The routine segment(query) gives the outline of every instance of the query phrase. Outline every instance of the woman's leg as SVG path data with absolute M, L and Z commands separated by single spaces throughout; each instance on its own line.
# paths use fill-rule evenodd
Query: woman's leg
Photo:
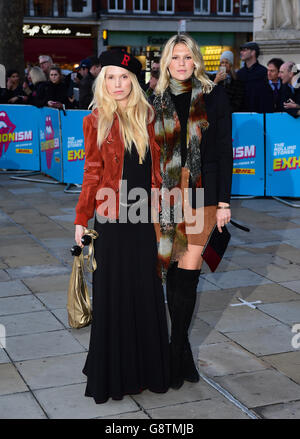
M 201 254 L 203 247 L 196 245 L 188 245 L 188 250 L 178 262 L 178 268 L 171 267 L 172 285 L 172 297 L 169 293 L 170 302 L 169 309 L 172 327 L 171 334 L 171 386 L 178 389 L 182 386 L 184 379 L 188 381 L 195 382 L 199 381 L 199 374 L 194 364 L 193 357 L 188 338 L 188 331 L 193 314 L 196 301 L 197 288 L 202 262 Z
M 204 247 L 199 245 L 194 245 L 188 244 L 188 248 L 184 255 L 182 256 L 178 262 L 178 268 L 189 270 L 201 270 L 203 259 L 201 255 L 202 252 Z

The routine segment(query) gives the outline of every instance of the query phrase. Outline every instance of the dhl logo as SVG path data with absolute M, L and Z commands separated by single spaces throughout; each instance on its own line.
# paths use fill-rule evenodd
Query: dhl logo
M 289 156 L 291 157 L 285 158 L 286 157 L 274 159 L 273 162 L 273 170 L 276 171 L 283 171 L 288 169 L 292 170 L 298 168 L 296 167 L 300 168 L 300 157 L 297 158 L 296 156 Z
M 233 170 L 233 174 L 237 174 L 250 175 L 255 175 L 255 169 L 246 169 L 238 168 L 234 168 Z
M 31 149 L 17 148 L 16 151 L 16 153 L 25 154 L 33 154 L 33 150 Z
M 85 151 L 84 149 L 80 149 L 78 150 L 69 150 L 68 153 L 68 161 L 71 161 L 84 160 L 85 156 Z

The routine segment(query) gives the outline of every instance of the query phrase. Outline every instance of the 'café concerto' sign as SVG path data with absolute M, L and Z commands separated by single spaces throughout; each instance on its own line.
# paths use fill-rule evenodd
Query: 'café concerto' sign
M 68 27 L 54 28 L 50 25 L 35 25 L 31 26 L 26 23 L 23 27 L 23 32 L 24 36 L 28 36 L 32 37 L 37 36 L 54 36 L 63 35 L 77 37 L 91 37 L 93 33 L 89 32 L 82 32 L 78 30 L 78 27 Z M 89 30 L 87 29 L 80 29 L 83 30 Z

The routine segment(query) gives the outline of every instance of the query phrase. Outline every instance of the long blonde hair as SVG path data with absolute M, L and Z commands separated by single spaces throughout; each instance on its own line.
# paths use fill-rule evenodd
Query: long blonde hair
M 203 89 L 203 93 L 210 93 L 214 86 L 214 84 L 208 77 L 205 72 L 205 68 L 203 58 L 200 50 L 198 45 L 194 39 L 187 34 L 179 34 L 171 37 L 166 43 L 161 56 L 160 65 L 160 74 L 158 82 L 154 92 L 158 95 L 162 95 L 168 86 L 169 85 L 170 75 L 168 68 L 171 62 L 174 47 L 178 44 L 185 44 L 190 51 L 195 65 L 194 76 L 201 82 Z
M 35 85 L 40 82 L 44 82 L 47 81 L 46 75 L 45 74 L 41 68 L 37 66 L 35 66 L 31 68 L 29 72 L 32 83 Z
M 90 106 L 94 110 L 98 109 L 97 142 L 99 149 L 103 142 L 108 136 L 112 126 L 115 114 L 119 117 L 120 135 L 123 140 L 125 145 L 125 149 L 131 151 L 132 142 L 134 143 L 138 152 L 140 158 L 144 159 L 149 141 L 147 126 L 154 118 L 154 111 L 146 99 L 137 79 L 136 75 L 127 70 L 128 74 L 131 81 L 132 87 L 127 103 L 126 108 L 122 108 L 112 96 L 108 93 L 105 81 L 105 76 L 108 66 L 102 68 L 94 84 L 94 95 Z

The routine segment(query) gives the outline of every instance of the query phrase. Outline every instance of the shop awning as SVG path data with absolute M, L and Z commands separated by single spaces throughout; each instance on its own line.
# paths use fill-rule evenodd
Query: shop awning
M 24 38 L 24 60 L 29 63 L 36 64 L 38 63 L 38 56 L 42 54 L 50 55 L 55 63 L 60 64 L 73 64 L 78 63 L 83 59 L 94 55 L 95 44 L 95 40 L 91 38 Z

